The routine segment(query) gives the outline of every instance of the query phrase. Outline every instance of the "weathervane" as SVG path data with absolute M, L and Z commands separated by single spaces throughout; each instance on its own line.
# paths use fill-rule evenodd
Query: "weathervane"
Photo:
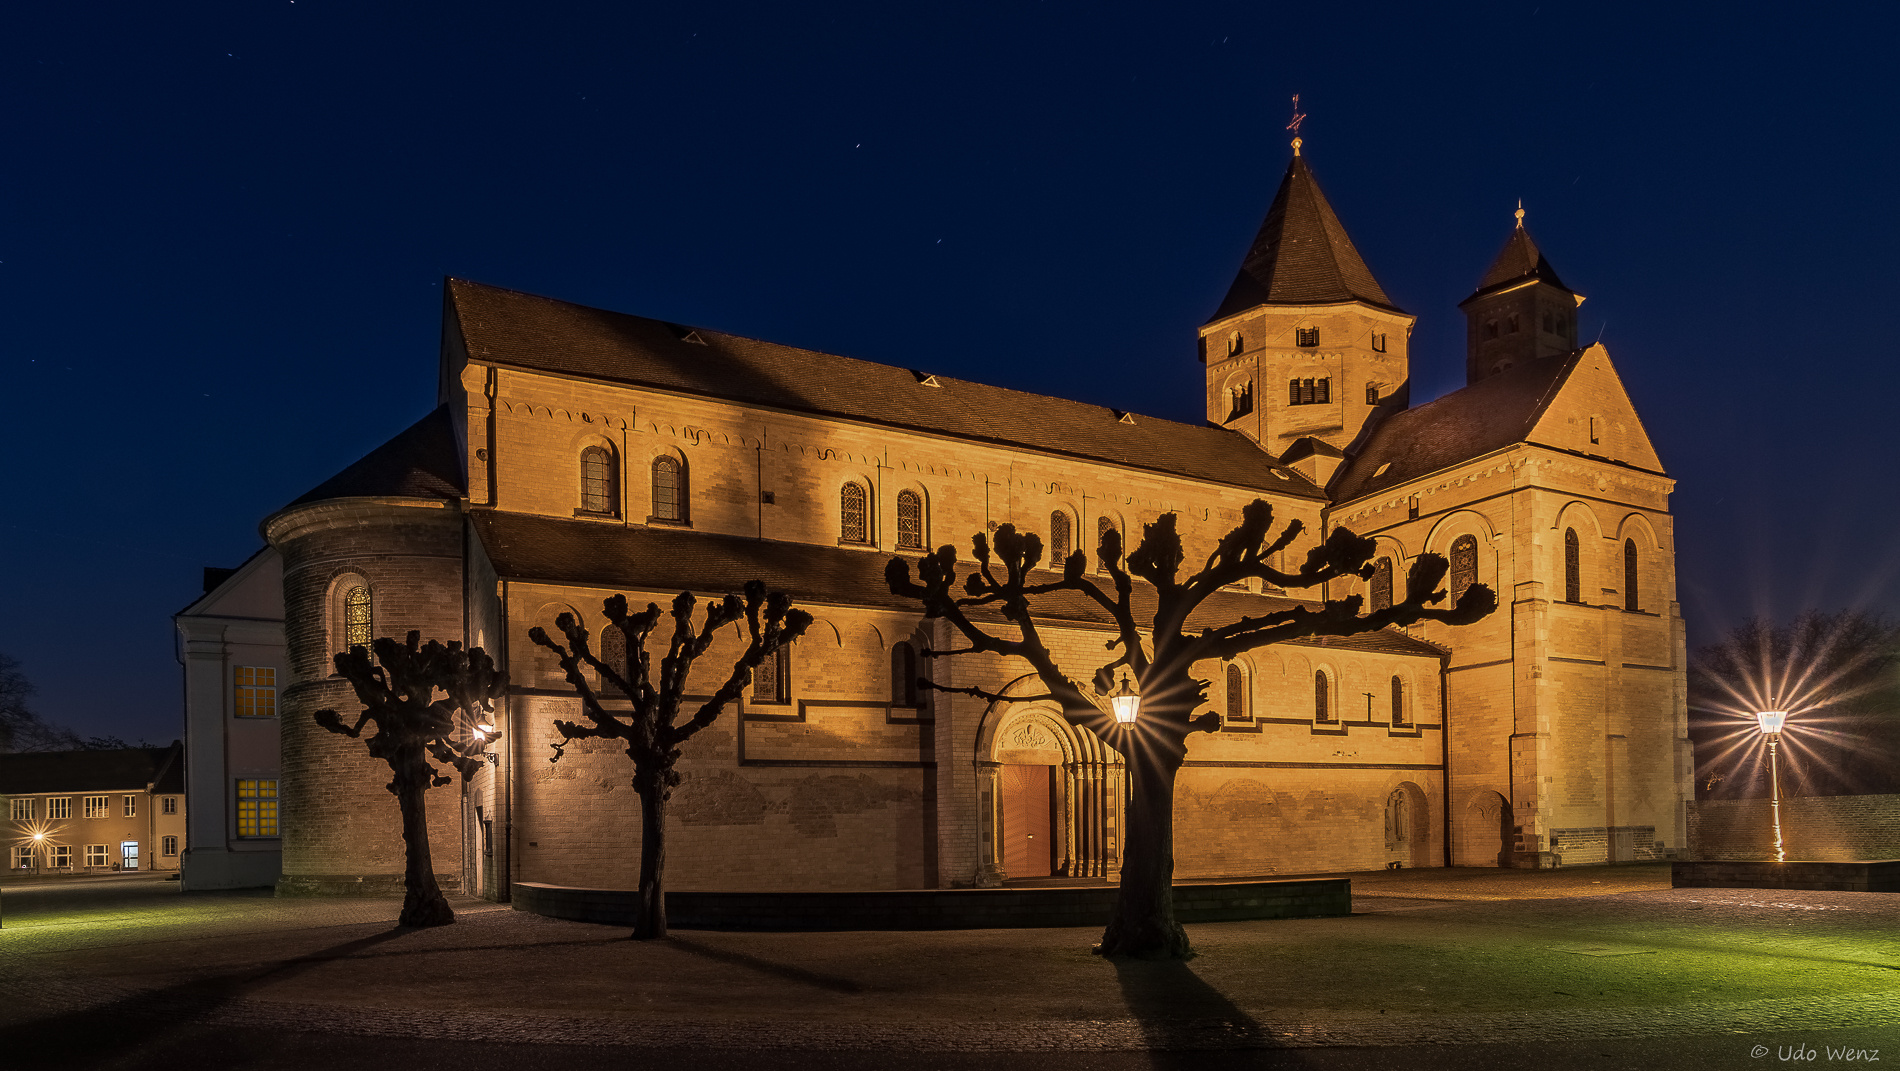
M 1518 205 L 1515 214 L 1516 222 L 1516 226 L 1521 229 L 1524 225 L 1525 212 L 1521 197 L 1518 200 Z
M 1291 144 L 1295 155 L 1298 155 L 1303 142 L 1300 136 L 1300 127 L 1307 115 L 1299 111 L 1299 104 L 1300 98 L 1299 94 L 1292 95 L 1293 115 L 1286 129 L 1291 130 L 1295 135 Z

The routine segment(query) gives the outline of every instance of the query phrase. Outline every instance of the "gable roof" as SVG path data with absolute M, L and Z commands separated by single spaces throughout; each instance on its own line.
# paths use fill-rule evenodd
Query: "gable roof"
M 286 508 L 320 500 L 350 497 L 406 497 L 458 499 L 463 496 L 466 482 L 463 470 L 464 461 L 447 403 L 442 405 L 360 459 L 288 504 Z
M 755 578 L 805 604 L 862 607 L 920 612 L 917 602 L 891 594 L 883 572 L 893 554 L 657 528 L 636 527 L 478 509 L 469 518 L 498 576 L 515 580 L 656 593 L 689 590 L 704 598 L 717 598 Z M 1194 630 L 1302 604 L 1302 600 L 1224 590 L 1207 599 L 1188 623 Z M 1292 641 L 1296 644 L 1440 658 L 1442 649 L 1391 629 L 1358 636 Z M 1037 619 L 1088 627 L 1111 628 L 1109 617 L 1092 601 L 1074 592 L 1056 592 L 1036 600 Z M 1153 587 L 1137 581 L 1132 596 L 1137 620 L 1150 619 L 1154 611 Z M 972 564 L 966 551 L 960 557 L 960 572 L 967 573 Z M 1001 616 L 989 610 L 978 615 L 998 622 Z
M 1492 265 L 1481 279 L 1473 294 L 1460 303 L 1460 307 L 1481 296 L 1511 288 L 1528 281 L 1540 281 L 1568 293 L 1575 294 L 1558 277 L 1520 219 L 1517 225 Z
M 1548 404 L 1577 365 L 1585 350 L 1525 362 L 1420 406 L 1387 416 L 1333 483 L 1335 501 L 1343 503 L 1418 478 L 1527 439 Z
M 1295 154 L 1234 281 L 1210 323 L 1261 305 L 1316 305 L 1357 301 L 1398 312 L 1362 259 L 1301 155 Z
M 1192 425 L 988 385 L 570 303 L 458 279 L 448 280 L 449 311 L 470 360 L 617 382 L 1084 458 L 1261 491 L 1321 499 L 1324 493 L 1296 472 L 1278 465 L 1239 432 L 1202 425 Z
M 11 794 L 100 792 L 105 791 L 142 791 L 156 780 L 164 784 L 176 783 L 178 788 L 163 788 L 159 791 L 182 792 L 182 746 L 176 743 L 166 747 L 26 753 L 0 755 L 0 795 Z M 169 776 L 175 768 L 177 777 Z

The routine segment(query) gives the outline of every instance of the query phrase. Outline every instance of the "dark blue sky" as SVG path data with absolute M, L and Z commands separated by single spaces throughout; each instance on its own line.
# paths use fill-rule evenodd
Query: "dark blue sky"
M 1695 644 L 1752 611 L 1856 605 L 1900 611 L 1896 423 L 1896 95 L 1888 52 L 1900 26 L 1890 6 L 1496 4 L 1444 5 L 1014 4 L 923 11 L 922 5 L 271 3 L 12 5 L 0 15 L 0 472 L 0 644 L 40 685 L 40 712 L 83 732 L 172 739 L 181 720 L 171 615 L 198 594 L 201 565 L 236 565 L 259 547 L 256 522 L 430 409 L 445 273 L 637 313 L 1192 421 L 1202 413 L 1194 330 L 1222 297 L 1285 166 L 1288 95 L 1303 94 L 1308 159 L 1366 259 L 1395 301 L 1421 318 L 1412 349 L 1416 401 L 1461 384 L 1464 298 L 1508 234 L 1517 198 L 1563 280 L 1588 295 L 1580 330 L 1608 344 L 1677 487 L 1679 588 Z

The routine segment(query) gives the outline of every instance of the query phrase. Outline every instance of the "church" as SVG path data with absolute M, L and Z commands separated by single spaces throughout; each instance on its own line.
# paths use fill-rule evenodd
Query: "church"
M 261 522 L 266 547 L 236 570 L 206 570 L 205 594 L 177 615 L 186 685 L 190 833 L 186 888 L 274 885 L 285 896 L 386 892 L 400 887 L 404 846 L 384 764 L 312 720 L 319 708 L 357 709 L 330 656 L 352 644 L 408 632 L 485 647 L 511 674 L 487 760 L 473 780 L 429 792 L 434 866 L 444 887 L 504 901 L 514 881 L 625 889 L 636 884 L 640 821 L 629 759 L 604 740 L 552 748 L 580 705 L 551 656 L 527 635 L 569 612 L 598 633 L 605 596 L 665 604 L 682 589 L 715 598 L 757 577 L 817 618 L 684 753 L 668 819 L 669 887 L 711 890 L 917 889 L 1118 876 L 1126 790 L 1121 757 L 1040 701 L 1028 666 L 999 657 L 919 658 L 952 645 L 944 627 L 887 589 L 884 564 L 948 542 L 967 560 L 971 534 L 1007 523 L 1042 535 L 1056 559 L 1175 513 L 1191 560 L 1206 554 L 1256 498 L 1305 529 L 1288 563 L 1339 526 L 1377 540 L 1374 576 L 1313 591 L 1230 588 L 1203 608 L 1226 619 L 1357 593 L 1378 607 L 1420 553 L 1448 558 L 1453 597 L 1474 582 L 1498 592 L 1500 608 L 1479 622 L 1282 643 L 1202 668 L 1220 731 L 1192 735 L 1176 798 L 1176 876 L 1187 879 L 1450 866 L 1548 867 L 1669 857 L 1683 850 L 1692 765 L 1686 732 L 1684 632 L 1675 594 L 1671 487 L 1605 347 L 1578 345 L 1578 295 L 1557 276 L 1522 217 L 1467 300 L 1466 386 L 1422 405 L 1409 400 L 1411 315 L 1388 298 L 1317 183 L 1296 139 L 1290 164 L 1231 287 L 1199 332 L 1207 419 L 1194 425 L 956 379 L 954 369 L 878 364 L 451 278 L 446 286 L 436 409 Z M 1109 622 L 1065 603 L 1037 624 L 1078 680 L 1101 664 Z M 1024 697 L 1000 702 L 918 688 L 917 675 Z M 740 647 L 716 643 L 694 683 L 709 693 Z

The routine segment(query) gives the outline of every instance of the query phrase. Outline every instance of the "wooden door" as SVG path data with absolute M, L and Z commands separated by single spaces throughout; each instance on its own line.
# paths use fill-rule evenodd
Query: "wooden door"
M 1047 877 L 1053 874 L 1054 841 L 1052 825 L 1053 797 L 1053 767 L 1009 764 L 1002 767 L 1003 827 L 1003 869 L 1009 878 Z

